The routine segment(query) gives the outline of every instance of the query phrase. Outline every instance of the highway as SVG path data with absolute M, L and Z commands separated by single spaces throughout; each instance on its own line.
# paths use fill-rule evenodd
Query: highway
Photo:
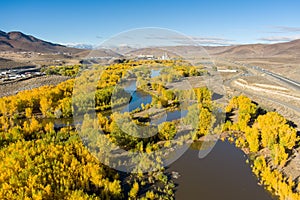
M 257 92 L 252 91 L 254 92 L 244 90 L 231 84 L 231 83 L 239 78 L 243 77 L 245 73 L 251 76 L 254 75 L 251 71 L 252 70 L 246 70 L 246 72 L 237 75 L 226 81 L 224 81 L 224 85 L 225 85 L 241 92 L 250 97 L 255 97 L 255 96 L 263 100 L 265 100 L 273 103 L 283 107 L 289 110 L 293 110 L 297 116 L 300 116 L 300 108 L 283 100 L 274 99 L 269 96 L 261 94 Z M 263 73 L 276 79 L 279 81 L 283 82 L 290 87 L 292 87 L 300 91 L 300 83 L 298 82 L 282 76 L 269 71 L 268 71 L 256 66 L 247 66 L 247 68 L 251 68 L 253 70 Z
M 295 81 L 277 74 L 266 70 L 256 66 L 252 66 L 252 69 L 256 70 L 262 73 L 266 74 L 275 78 L 283 82 L 288 84 L 298 90 L 300 90 L 300 82 Z

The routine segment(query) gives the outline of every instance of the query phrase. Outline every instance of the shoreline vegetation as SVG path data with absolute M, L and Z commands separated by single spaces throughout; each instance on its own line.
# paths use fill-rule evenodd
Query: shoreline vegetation
M 289 199 L 300 199 L 300 185 L 297 177 L 292 177 L 292 172 L 284 171 L 284 169 L 288 163 L 292 158 L 294 152 L 293 150 L 299 147 L 299 136 L 296 129 L 293 126 L 292 122 L 287 121 L 284 117 L 275 112 L 268 112 L 262 109 L 251 101 L 247 96 L 239 96 L 237 97 L 233 97 L 226 108 L 227 114 L 227 120 L 223 127 L 223 132 L 221 138 L 223 140 L 227 139 L 234 144 L 248 155 L 253 173 L 258 177 L 260 184 L 264 186 L 268 191 L 277 196 L 280 200 Z
M 104 149 L 108 146 L 95 133 L 100 130 L 105 139 L 132 152 L 141 152 L 149 155 L 159 149 L 197 140 L 205 140 L 205 136 L 215 138 L 212 134 L 219 134 L 222 140 L 228 139 L 248 155 L 253 172 L 265 188 L 280 199 L 300 199 L 300 185 L 297 179 L 283 170 L 293 155 L 293 150 L 299 147 L 299 137 L 292 123 L 285 119 L 277 113 L 263 110 L 246 96 L 233 97 L 225 109 L 226 115 L 226 120 L 224 124 L 213 127 L 217 120 L 214 111 L 219 108 L 212 101 L 212 92 L 206 87 L 183 91 L 175 88 L 169 89 L 166 84 L 179 81 L 186 77 L 207 75 L 207 71 L 201 66 L 191 66 L 182 61 L 132 61 L 128 60 L 123 63 L 113 64 L 106 67 L 96 66 L 95 70 L 101 70 L 101 77 L 96 79 L 95 71 L 83 73 L 79 79 L 70 79 L 55 86 L 43 86 L 35 89 L 23 91 L 15 95 L 0 98 L 0 198 L 19 199 L 134 199 L 174 199 L 175 186 L 170 176 L 166 173 L 161 160 L 164 156 L 159 154 L 155 165 L 148 156 L 143 164 L 133 169 L 133 174 L 119 172 L 99 162 L 98 157 L 104 157 L 99 150 L 93 155 L 88 149 Z M 122 79 L 136 79 L 136 88 L 144 91 L 152 97 L 152 103 L 141 106 L 129 113 L 111 113 L 109 117 L 98 111 L 96 119 L 91 119 L 85 114 L 82 124 L 83 131 L 79 137 L 77 128 L 68 125 L 55 130 L 52 122 L 41 124 L 36 117 L 51 119 L 73 117 L 74 109 L 79 113 L 93 108 L 99 111 L 104 111 L 114 106 L 118 107 L 131 100 L 131 96 L 121 87 L 117 87 L 117 83 L 122 83 Z M 177 120 L 164 122 L 157 127 L 152 127 L 149 123 L 150 117 L 159 118 L 161 111 L 172 111 L 182 109 L 187 110 L 187 115 L 182 118 L 182 123 Z M 82 66 L 50 67 L 44 71 L 51 74 L 76 77 Z M 150 131 L 156 131 L 157 135 L 147 138 L 140 138 L 129 135 L 117 125 L 121 120 L 133 134 L 139 135 L 136 125 L 148 127 Z M 80 93 L 80 90 L 85 91 L 84 85 L 95 78 L 97 82 L 95 94 Z M 159 69 L 165 67 L 157 77 L 151 77 L 151 70 L 149 66 Z M 176 143 L 172 142 L 177 133 L 179 135 Z M 83 144 L 82 137 L 91 142 Z M 80 86 L 77 91 L 73 90 L 75 84 Z M 153 167 L 157 170 L 142 173 Z M 191 134 L 183 134 L 187 130 L 193 130 Z M 188 103 L 178 107 L 188 98 Z M 188 104 L 192 102 L 198 102 L 192 106 Z M 149 80 L 153 80 L 149 85 Z

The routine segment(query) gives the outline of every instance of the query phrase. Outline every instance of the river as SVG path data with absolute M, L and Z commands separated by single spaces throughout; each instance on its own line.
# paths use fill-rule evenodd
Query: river
M 170 173 L 175 171 L 179 173 L 179 178 L 174 180 L 176 185 L 175 199 L 182 200 L 188 199 L 191 200 L 195 199 L 214 200 L 271 200 L 275 198 L 261 186 L 258 185 L 258 181 L 252 172 L 250 166 L 246 162 L 247 156 L 239 149 L 227 141 L 223 142 L 219 140 L 210 153 L 205 157 L 201 159 L 198 156 L 199 150 L 194 148 L 193 145 L 177 160 L 168 167 L 167 171 Z
M 269 200 L 276 199 L 261 186 L 258 185 L 258 180 L 253 174 L 250 167 L 246 162 L 247 156 L 232 144 L 227 141 L 223 142 L 219 140 L 210 153 L 202 159 L 199 158 L 199 148 L 195 148 L 195 146 L 201 146 L 201 143 L 193 143 L 189 149 L 177 160 L 167 168 L 167 172 L 171 174 L 175 172 L 179 173 L 178 178 L 173 178 L 176 185 L 175 198 L 185 200 L 201 199 L 208 200 Z M 135 81 L 130 81 L 124 89 L 131 94 L 131 99 L 128 105 L 119 109 L 122 112 L 129 112 L 138 108 L 141 108 L 141 104 L 151 103 L 152 99 L 151 95 L 140 90 L 136 89 Z M 161 117 L 155 120 L 155 124 L 157 125 L 165 121 L 170 121 L 179 119 L 187 114 L 187 110 L 183 111 L 168 111 Z M 158 76 L 160 72 L 157 70 L 152 70 L 151 77 Z M 60 125 L 57 121 L 55 125 L 59 126 Z
M 199 151 L 196 147 L 197 143 L 192 144 L 190 148 L 177 160 L 168 167 L 167 173 L 178 172 L 179 176 L 177 179 L 173 178 L 176 185 L 175 199 L 190 200 L 194 199 L 197 200 L 201 199 L 208 200 L 271 200 L 275 198 L 261 186 L 258 185 L 258 181 L 252 172 L 250 166 L 246 162 L 247 156 L 239 149 L 229 142 L 218 141 L 210 153 L 205 157 L 201 159 L 198 157 Z M 138 90 L 136 90 L 135 83 L 131 83 L 125 90 L 129 91 L 132 95 L 132 99 L 128 107 L 124 111 L 131 111 L 139 107 L 141 103 L 147 104 L 151 102 L 152 98 L 150 95 Z M 178 119 L 186 115 L 188 111 L 167 111 L 165 115 L 155 121 L 155 125 L 161 123 L 164 121 L 170 121 Z M 159 70 L 151 70 L 151 77 L 158 76 L 159 74 Z

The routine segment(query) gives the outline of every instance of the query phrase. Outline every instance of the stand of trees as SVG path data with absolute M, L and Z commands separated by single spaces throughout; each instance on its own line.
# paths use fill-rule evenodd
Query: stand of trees
M 17 94 L 13 96 L 4 97 L 0 99 L 0 115 L 3 120 L 8 118 L 15 119 L 25 117 L 29 117 L 33 114 L 41 113 L 45 117 L 70 117 L 72 113 L 71 106 L 71 98 L 73 87 L 73 80 L 69 80 L 64 82 L 63 82 L 56 86 L 45 86 L 31 90 L 22 91 Z M 4 130 L 3 129 L 3 125 L 0 129 Z
M 74 80 L 71 79 L 55 86 L 46 86 L 31 90 L 20 92 L 13 96 L 4 97 L 0 99 L 0 199 L 132 199 L 174 199 L 174 185 L 161 166 L 156 166 L 158 170 L 142 173 L 140 167 L 149 167 L 153 164 L 149 161 L 142 162 L 143 166 L 138 166 L 135 170 L 135 174 L 125 175 L 102 164 L 89 152 L 76 131 L 70 126 L 54 129 L 53 123 L 44 124 L 37 118 L 56 118 L 72 116 L 72 100 Z M 127 115 L 115 114 L 108 118 L 99 113 L 96 122 L 87 120 L 84 126 L 91 127 L 96 126 L 103 131 L 110 141 L 116 141 L 120 145 L 136 151 L 151 152 L 158 148 L 158 142 L 171 140 L 176 133 L 176 125 L 172 122 L 163 124 L 159 129 L 159 136 L 138 140 L 125 134 L 116 124 L 117 118 L 122 118 Z M 94 97 L 96 105 L 100 110 L 110 107 L 113 88 L 121 78 L 127 76 L 126 71 L 146 62 L 129 62 L 108 66 L 97 83 L 97 89 Z M 79 67 L 75 66 L 72 68 L 67 66 L 58 68 L 50 68 L 49 73 L 56 73 L 69 76 L 75 76 Z M 102 149 L 106 146 L 96 140 L 93 144 L 95 148 Z M 164 95 L 169 99 L 173 99 L 173 94 L 164 90 Z M 134 130 L 134 122 L 128 121 L 128 128 Z M 88 73 L 86 79 L 81 81 L 89 81 Z M 168 65 L 172 62 L 163 62 Z M 78 102 L 83 104 L 88 102 Z
M 253 154 L 253 172 L 260 178 L 262 183 L 267 186 L 267 189 L 279 196 L 281 200 L 288 199 L 299 199 L 299 194 L 296 190 L 295 184 L 291 178 L 285 178 L 283 174 L 276 168 L 281 168 L 285 166 L 292 150 L 297 144 L 299 140 L 296 129 L 289 124 L 287 120 L 276 112 L 264 112 L 259 108 L 246 96 L 233 97 L 226 109 L 228 116 L 233 115 L 233 112 L 238 115 L 237 119 L 233 122 L 228 119 L 228 120 L 223 127 L 224 131 L 229 131 L 237 146 L 247 149 Z M 263 150 L 271 153 L 264 155 Z
M 60 66 L 50 66 L 43 69 L 42 68 L 42 72 L 46 73 L 48 75 L 58 75 L 74 77 L 77 75 L 80 69 L 81 65 L 64 65 Z
M 299 188 L 300 184 L 296 185 L 295 183 L 291 178 L 287 178 L 283 175 L 281 171 L 277 169 L 273 169 L 267 162 L 264 156 L 259 156 L 254 160 L 252 169 L 255 174 L 260 178 L 262 184 L 264 184 L 269 191 L 278 196 L 280 200 L 292 199 L 293 200 L 300 199 L 300 194 L 296 191 L 294 190 L 299 190 Z
M 1 132 L 0 143 L 0 175 L 0 198 L 3 199 L 92 199 L 108 199 L 113 198 L 117 199 L 123 197 L 123 193 L 120 180 L 117 172 L 101 164 L 83 145 L 77 134 L 68 127 L 55 131 L 51 122 L 42 127 L 37 120 L 33 119 L 24 122 L 23 126 L 16 126 L 10 129 L 6 132 Z

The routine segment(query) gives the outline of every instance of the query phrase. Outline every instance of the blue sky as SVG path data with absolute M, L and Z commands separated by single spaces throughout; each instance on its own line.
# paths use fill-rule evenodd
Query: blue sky
M 0 29 L 7 32 L 17 30 L 43 39 L 48 41 L 62 43 L 81 43 L 98 44 L 102 41 L 120 32 L 135 28 L 150 27 L 159 27 L 172 29 L 193 37 L 203 43 L 212 44 L 258 43 L 285 41 L 300 38 L 300 1 L 296 0 L 277 1 L 265 0 L 240 1 L 232 0 L 191 1 L 165 0 L 149 0 L 145 1 L 141 0 L 125 0 L 121 1 L 95 0 L 89 1 L 85 0 L 59 1 L 55 0 L 49 1 L 37 0 L 2 0 L 0 3 Z

